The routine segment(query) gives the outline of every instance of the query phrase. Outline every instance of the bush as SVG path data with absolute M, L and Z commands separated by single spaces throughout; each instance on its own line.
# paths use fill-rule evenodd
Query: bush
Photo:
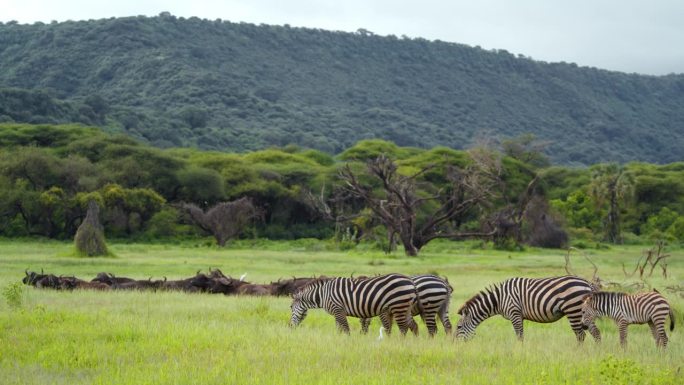
M 178 213 L 174 208 L 167 207 L 154 214 L 147 224 L 147 228 L 145 231 L 145 236 L 152 239 L 175 236 L 180 234 L 187 233 L 188 229 L 188 226 L 178 225 Z
M 2 291 L 2 294 L 5 299 L 8 306 L 13 310 L 21 308 L 23 301 L 22 293 L 23 287 L 22 282 L 14 282 L 16 283 L 11 283 L 4 287 Z

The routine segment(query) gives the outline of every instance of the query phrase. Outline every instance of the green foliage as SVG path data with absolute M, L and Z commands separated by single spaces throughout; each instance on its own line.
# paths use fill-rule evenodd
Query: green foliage
M 577 190 L 569 195 L 565 200 L 557 199 L 549 201 L 554 209 L 561 213 L 571 227 L 592 229 L 595 231 L 599 231 L 601 227 L 601 219 L 603 215 L 601 211 L 596 209 L 595 204 L 584 190 Z
M 670 227 L 672 227 L 677 219 L 681 216 L 680 215 L 667 207 L 663 207 L 656 215 L 650 216 L 646 222 L 642 227 L 642 233 L 648 235 L 652 235 L 655 231 L 663 233 L 668 231 Z
M 366 183 L 376 190 L 381 187 L 366 174 L 366 160 L 380 153 L 387 153 L 396 159 L 399 175 L 413 175 L 424 169 L 417 179 L 419 196 L 426 198 L 448 186 L 446 170 L 473 166 L 469 152 L 442 147 L 427 150 L 401 146 L 384 140 L 364 140 L 335 157 L 319 151 L 287 146 L 239 154 L 183 149 L 162 150 L 142 144 L 124 136 L 108 134 L 96 128 L 74 125 L 34 125 L 9 123 L 0 126 L 0 235 L 13 237 L 36 235 L 59 239 L 71 239 L 84 218 L 88 201 L 93 200 L 100 205 L 106 237 L 144 237 L 193 236 L 193 232 L 169 205 L 183 201 L 195 203 L 204 208 L 221 201 L 235 200 L 248 195 L 264 212 L 263 221 L 258 222 L 253 230 L 256 234 L 281 239 L 307 237 L 324 238 L 333 236 L 334 224 L 322 220 L 305 201 L 303 191 L 329 193 L 339 186 L 338 170 L 347 164 Z M 591 243 L 597 241 L 595 234 L 603 231 L 603 218 L 607 215 L 608 205 L 597 205 L 596 200 L 588 194 L 593 169 L 555 166 L 537 170 L 520 160 L 492 152 L 501 165 L 501 177 L 505 187 L 496 192 L 500 199 L 491 203 L 492 211 L 506 204 L 515 205 L 536 172 L 540 175 L 538 192 L 549 198 L 552 208 L 562 216 L 574 239 Z M 633 177 L 634 199 L 620 210 L 623 234 L 633 233 L 632 241 L 639 242 L 655 237 L 677 242 L 684 242 L 684 224 L 680 218 L 684 213 L 684 165 L 680 163 L 661 165 L 631 163 L 623 167 Z M 482 213 L 473 213 L 461 227 L 476 231 L 480 228 Z M 419 221 L 438 204 L 427 200 L 423 211 L 417 213 Z M 369 236 L 378 224 L 368 217 L 367 230 Z
M 549 142 L 545 152 L 555 163 L 587 165 L 599 162 L 639 160 L 662 163 L 679 161 L 684 149 L 684 141 L 678 130 L 684 123 L 682 74 L 658 77 L 619 73 L 565 63 L 547 63 L 514 56 L 504 50 L 485 50 L 460 44 L 368 34 L 182 18 L 143 16 L 31 25 L 0 23 L 0 122 L 57 123 L 76 122 L 104 127 L 111 132 L 121 132 L 161 148 L 184 146 L 213 150 L 246 151 L 293 144 L 335 154 L 361 140 L 378 138 L 404 146 L 427 148 L 441 145 L 464 150 L 485 127 L 489 136 L 501 138 L 507 154 L 537 166 L 544 164 L 536 143 Z M 371 152 L 354 156 L 370 156 Z
M 10 283 L 3 287 L 2 292 L 2 296 L 4 297 L 7 304 L 10 309 L 16 310 L 22 307 L 23 303 L 23 287 L 24 285 L 20 282 L 14 282 Z
M 620 385 L 634 384 L 635 385 L 644 383 L 644 370 L 635 362 L 629 359 L 622 359 L 609 355 L 600 361 L 599 370 L 603 383 L 607 384 Z
M 144 234 L 144 238 L 152 240 L 157 239 L 168 239 L 172 237 L 195 235 L 190 225 L 179 224 L 179 214 L 176 209 L 169 207 L 165 207 L 153 215 L 148 222 Z
M 190 202 L 201 202 L 205 206 L 209 206 L 225 198 L 225 186 L 224 181 L 220 173 L 212 169 L 202 168 L 194 166 L 182 170 L 177 173 L 178 184 L 181 186 L 177 196 L 179 199 Z

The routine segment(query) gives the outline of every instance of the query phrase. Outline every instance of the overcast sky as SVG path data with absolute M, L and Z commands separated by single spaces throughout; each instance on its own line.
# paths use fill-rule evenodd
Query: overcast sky
M 331 30 L 354 31 L 362 27 L 377 34 L 415 37 L 461 43 L 488 49 L 504 49 L 514 54 L 520 54 L 544 61 L 563 61 L 612 70 L 658 75 L 672 73 L 684 73 L 684 0 L 441 0 L 408 1 L 404 0 L 129 0 L 104 1 L 92 0 L 0 0 L 0 21 L 7 22 L 13 20 L 23 23 L 94 19 L 138 15 L 154 16 L 165 10 L 176 16 L 222 19 L 228 21 L 311 27 Z

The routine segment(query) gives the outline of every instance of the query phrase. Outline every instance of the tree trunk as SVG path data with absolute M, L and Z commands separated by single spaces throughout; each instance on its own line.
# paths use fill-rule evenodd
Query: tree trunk
M 418 245 L 413 238 L 412 234 L 400 234 L 400 237 L 405 250 L 406 255 L 409 256 L 416 257 L 418 254 L 422 245 Z

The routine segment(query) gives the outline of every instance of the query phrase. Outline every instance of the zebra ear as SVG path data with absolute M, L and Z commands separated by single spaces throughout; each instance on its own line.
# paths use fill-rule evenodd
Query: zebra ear
M 465 306 L 466 305 L 462 306 L 458 309 L 457 314 L 462 316 L 463 315 L 463 311 L 464 311 Z
M 585 303 L 592 299 L 593 297 L 593 293 L 590 293 L 586 294 L 582 300 L 583 303 Z

